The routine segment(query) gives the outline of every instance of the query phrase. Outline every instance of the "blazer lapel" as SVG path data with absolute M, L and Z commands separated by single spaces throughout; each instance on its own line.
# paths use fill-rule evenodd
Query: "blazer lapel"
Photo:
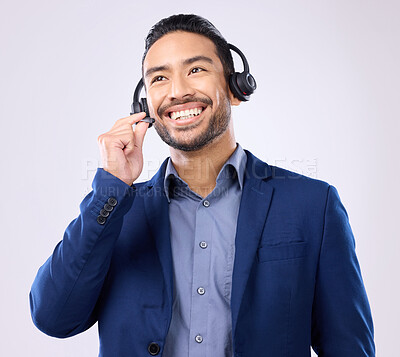
M 165 281 L 169 307 L 172 309 L 173 295 L 173 282 L 172 255 L 170 237 L 169 208 L 167 198 L 164 191 L 164 174 L 168 158 L 166 159 L 161 166 L 155 176 L 151 179 L 146 187 L 144 187 L 144 203 L 145 211 L 151 232 L 154 238 L 156 247 L 162 268 L 164 280 Z
M 241 303 L 250 272 L 255 259 L 256 253 L 268 213 L 273 192 L 273 187 L 269 184 L 268 179 L 271 175 L 271 168 L 265 163 L 253 156 L 250 152 L 246 151 L 247 159 L 245 177 L 237 224 L 237 228 L 235 242 L 235 256 L 232 283 L 231 305 L 232 319 L 232 325 L 233 337 L 235 331 Z

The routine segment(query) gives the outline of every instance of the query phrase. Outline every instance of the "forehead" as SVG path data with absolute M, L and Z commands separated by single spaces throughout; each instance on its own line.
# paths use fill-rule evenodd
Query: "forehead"
M 144 73 L 147 68 L 169 64 L 171 66 L 182 63 L 182 60 L 197 56 L 206 56 L 211 58 L 216 66 L 220 66 L 222 69 L 222 65 L 217 54 L 216 46 L 210 39 L 202 35 L 194 33 L 180 31 L 176 31 L 165 35 L 158 40 L 152 45 L 147 54 L 143 63 Z

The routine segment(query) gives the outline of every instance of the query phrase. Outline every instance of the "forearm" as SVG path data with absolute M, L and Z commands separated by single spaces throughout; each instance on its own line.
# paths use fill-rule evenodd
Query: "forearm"
M 117 178 L 101 169 L 99 169 L 93 182 L 93 191 L 87 195 L 80 205 L 80 214 L 66 229 L 63 239 L 56 247 L 52 255 L 39 270 L 31 289 L 30 298 L 32 318 L 36 326 L 45 333 L 58 337 L 67 337 L 78 333 L 90 327 L 96 321 L 95 307 L 108 271 L 114 245 L 119 235 L 123 221 L 123 217 L 130 208 L 134 200 L 135 190 Z M 108 217 L 98 219 L 100 212 L 111 196 L 117 201 L 109 201 L 116 206 L 106 206 L 110 211 Z

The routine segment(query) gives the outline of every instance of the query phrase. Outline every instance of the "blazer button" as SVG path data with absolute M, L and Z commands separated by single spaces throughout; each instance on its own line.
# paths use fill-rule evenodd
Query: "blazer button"
M 100 215 L 97 217 L 97 222 L 101 225 L 105 224 L 106 220 L 106 218 L 104 216 Z
M 108 204 L 114 207 L 117 205 L 117 201 L 116 198 L 112 197 L 110 197 L 107 202 Z
M 154 342 L 151 342 L 148 347 L 148 351 L 150 354 L 150 355 L 154 356 L 158 354 L 160 352 L 160 348 L 158 344 Z
M 110 213 L 111 212 L 106 211 L 104 208 L 100 210 L 100 215 L 104 217 L 108 217 Z
M 105 203 L 103 209 L 109 212 L 111 212 L 114 208 L 114 207 L 107 203 Z

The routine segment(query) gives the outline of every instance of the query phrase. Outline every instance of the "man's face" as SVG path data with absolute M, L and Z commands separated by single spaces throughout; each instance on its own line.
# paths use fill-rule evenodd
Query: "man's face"
M 144 80 L 149 108 L 151 117 L 156 119 L 154 126 L 161 139 L 175 149 L 186 151 L 194 151 L 202 148 L 224 134 L 229 126 L 231 115 L 231 104 L 236 105 L 240 103 L 231 93 L 226 82 L 222 64 L 216 53 L 216 48 L 213 42 L 206 37 L 198 34 L 180 31 L 167 34 L 154 43 L 148 52 L 143 65 Z

